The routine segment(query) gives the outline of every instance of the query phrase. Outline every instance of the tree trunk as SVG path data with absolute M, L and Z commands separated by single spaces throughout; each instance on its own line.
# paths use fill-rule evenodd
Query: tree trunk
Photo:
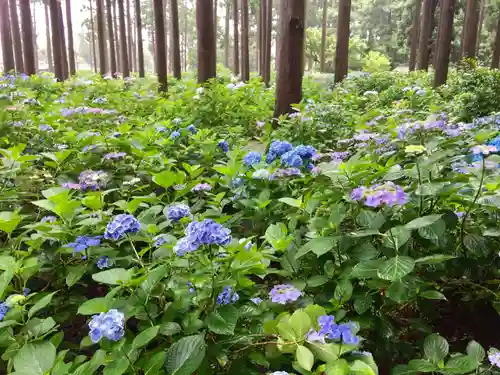
M 421 19 L 420 28 L 419 45 L 418 49 L 417 66 L 417 70 L 428 70 L 429 62 L 429 41 L 431 34 L 432 30 L 431 26 L 433 17 L 433 0 L 424 0 L 423 7 L 423 11 Z
M 52 44 L 54 67 L 55 75 L 58 81 L 64 81 L 63 60 L 63 54 L 61 42 L 60 27 L 59 19 L 58 2 L 57 0 L 50 0 L 50 14 L 51 18 L 52 38 Z
M 164 47 L 166 56 L 166 60 L 167 74 L 168 75 L 170 67 L 169 59 L 171 59 L 170 53 L 169 30 L 168 26 L 169 24 L 168 20 L 169 18 L 169 0 L 163 0 L 163 6 L 165 37 L 165 43 Z
M 248 81 L 250 76 L 249 57 L 249 17 L 248 0 L 242 0 L 241 17 L 241 77 L 242 81 Z
M 31 75 L 36 74 L 35 61 L 35 56 L 33 40 L 32 17 L 30 0 L 20 0 L 20 6 L 22 25 L 22 31 L 24 58 L 24 70 L 26 74 Z
M 93 0 L 89 0 L 90 14 L 91 33 L 92 51 L 93 63 L 94 71 L 97 72 L 97 58 L 96 49 L 95 38 L 95 34 L 94 29 L 95 31 L 94 19 L 93 12 L 93 8 L 92 4 Z
M 455 0 L 441 0 L 439 27 L 439 43 L 437 47 L 437 55 L 435 67 L 435 74 L 434 87 L 437 87 L 445 83 L 446 83 L 448 71 L 450 56 L 453 27 L 455 8 Z
M 138 64 L 139 77 L 145 77 L 144 56 L 143 46 L 142 29 L 142 23 L 140 7 L 140 0 L 135 0 L 135 5 L 136 27 L 137 35 L 136 37 Z
M 72 26 L 71 7 L 71 0 L 65 0 L 66 6 L 65 8 L 66 12 L 67 31 L 68 35 L 68 49 L 69 65 L 69 69 L 70 75 L 74 75 L 76 73 L 75 56 L 74 49 L 73 30 Z
M 179 26 L 179 22 L 178 7 L 177 0 L 171 0 L 170 4 L 172 29 L 171 28 L 172 39 L 171 37 L 172 56 L 173 74 L 176 79 L 182 79 L 181 67 L 180 46 Z
M 216 76 L 216 53 L 213 11 L 213 0 L 196 0 L 196 21 L 198 41 L 198 82 L 203 83 Z
M 119 25 L 120 33 L 120 37 L 121 43 L 120 41 L 121 51 L 121 61 L 122 73 L 123 77 L 129 77 L 130 75 L 128 56 L 127 45 L 126 25 L 126 21 L 123 0 L 118 0 Z
M 492 62 L 491 66 L 494 70 L 499 68 L 500 56 L 500 15 L 499 13 L 498 17 L 496 33 L 495 41 L 494 50 L 492 58 Z
M 487 0 L 482 0 L 481 9 L 479 17 L 479 21 L 477 38 L 476 45 L 476 51 L 479 52 L 480 45 L 481 41 L 481 35 L 486 13 Z
M 266 20 L 266 28 L 264 46 L 265 44 L 264 59 L 264 69 L 263 80 L 266 86 L 269 87 L 270 80 L 271 76 L 271 54 L 272 34 L 272 30 L 273 22 L 272 24 L 273 8 L 273 0 L 266 0 L 267 4 L 266 11 L 267 9 Z
M 36 5 L 37 4 L 36 0 L 32 0 L 33 11 L 31 12 L 32 16 L 32 36 L 34 52 L 35 66 L 35 71 L 38 71 L 39 69 L 38 46 L 37 41 L 37 24 L 35 15 L 37 14 Z M 47 32 L 48 30 L 48 23 L 47 25 Z
M 234 66 L 233 69 L 235 76 L 240 74 L 239 43 L 239 29 L 238 25 L 239 15 L 238 0 L 233 0 L 233 35 L 234 39 L 233 52 L 233 62 Z
M 217 58 L 217 54 L 218 36 L 218 0 L 213 0 L 214 4 L 214 8 L 213 12 L 214 16 L 214 34 L 216 49 L 216 60 Z
M 327 14 L 328 0 L 324 0 L 323 6 L 322 25 L 321 47 L 320 52 L 320 72 L 325 72 L 325 55 L 326 49 L 327 27 Z
M 15 69 L 15 63 L 13 47 L 11 33 L 11 25 L 9 15 L 9 4 L 5 1 L 0 1 L 0 15 L 2 43 L 3 69 L 5 73 L 7 73 Z
M 20 29 L 21 31 L 18 14 L 16 0 L 9 0 L 10 10 L 11 23 L 12 27 L 11 28 L 14 49 L 15 65 L 16 71 L 19 73 L 24 72 L 23 55 L 23 49 Z
M 419 32 L 420 16 L 421 10 L 422 0 L 415 0 L 415 11 L 413 16 L 413 20 L 411 32 L 411 43 L 410 47 L 409 68 L 410 71 L 414 71 L 416 64 L 417 50 L 419 38 Z
M 106 59 L 106 45 L 104 25 L 105 22 L 104 17 L 104 0 L 96 0 L 96 12 L 98 35 L 99 62 L 99 72 L 103 77 L 107 74 Z
M 133 72 L 138 71 L 138 67 L 137 46 L 137 37 L 136 22 L 133 21 L 138 17 L 135 13 L 135 6 L 132 2 L 131 12 L 132 16 L 132 27 L 131 25 L 132 33 L 131 37 L 132 43 L 132 58 Z
M 337 39 L 335 61 L 335 82 L 339 82 L 344 79 L 348 72 L 348 64 L 350 25 L 351 0 L 339 0 L 338 20 Z
M 159 84 L 159 91 L 162 92 L 167 91 L 167 64 L 166 60 L 165 39 L 164 11 L 163 3 L 162 0 L 153 0 L 154 22 L 155 31 L 156 53 L 156 65 Z M 213 13 L 210 12 L 210 16 Z
M 51 24 L 49 16 L 49 8 L 48 3 L 44 5 L 45 18 L 46 28 L 47 26 L 46 34 L 47 54 L 48 64 L 48 68 L 50 72 L 54 72 L 54 68 L 52 51 L 51 30 Z
M 134 69 L 134 63 L 132 50 L 133 50 L 132 28 L 131 15 L 130 0 L 126 0 L 126 12 L 127 34 L 127 45 L 128 49 L 127 49 L 129 65 L 129 69 L 133 71 Z
M 257 70 L 260 76 L 263 76 L 263 51 L 264 45 L 263 38 L 265 26 L 265 19 L 264 15 L 265 11 L 265 0 L 260 0 L 259 2 L 258 11 L 255 16 L 256 16 L 257 29 L 256 36 L 256 54 Z
M 184 71 L 187 71 L 188 67 L 188 18 L 188 12 L 186 8 L 184 7 L 184 56 Z
M 229 28 L 230 30 L 230 4 L 229 0 L 226 0 L 225 5 L 226 14 L 225 15 L 225 26 L 224 33 L 225 31 L 224 40 L 224 64 L 228 69 L 229 67 L 229 53 L 230 45 L 229 41 L 230 35 Z
M 68 62 L 67 55 L 66 42 L 65 31 L 64 20 L 61 3 L 59 1 L 58 4 L 58 8 L 59 28 L 60 38 L 62 57 L 62 67 L 63 75 L 64 79 L 68 79 L 69 75 Z
M 116 72 L 117 70 L 116 61 L 115 38 L 113 25 L 112 6 L 111 0 L 106 0 L 106 6 L 107 26 L 109 46 L 109 50 L 110 70 L 112 76 L 116 78 Z
M 305 0 L 281 0 L 280 14 L 281 20 L 280 24 L 279 53 L 276 89 L 276 99 L 274 117 L 277 118 L 281 115 L 292 112 L 292 105 L 300 102 L 302 98 L 302 71 L 304 54 L 303 53 L 305 33 Z
M 464 26 L 463 42 L 462 55 L 463 58 L 476 58 L 476 44 L 478 32 L 479 10 L 478 4 L 478 0 L 467 0 L 466 11 L 466 16 Z

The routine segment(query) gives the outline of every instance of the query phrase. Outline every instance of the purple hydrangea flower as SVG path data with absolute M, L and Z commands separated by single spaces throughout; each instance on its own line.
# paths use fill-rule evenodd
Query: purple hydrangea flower
M 229 150 L 229 145 L 227 141 L 226 140 L 222 140 L 218 142 L 218 147 L 222 152 L 227 153 Z
M 115 217 L 107 226 L 104 236 L 105 239 L 115 240 L 115 241 L 121 238 L 128 233 L 137 233 L 140 229 L 140 222 L 132 215 L 124 214 L 120 214 Z
M 212 188 L 210 184 L 206 183 L 201 183 L 199 184 L 198 184 L 191 189 L 192 192 L 209 191 L 211 191 Z
M 488 359 L 492 366 L 500 367 L 500 352 L 496 350 L 490 350 L 488 354 Z
M 333 162 L 341 162 L 348 158 L 350 153 L 346 151 L 341 151 L 343 152 L 334 152 L 330 154 L 331 157 Z
M 81 150 L 84 152 L 95 150 L 97 147 L 97 145 L 86 145 L 88 146 L 83 146 L 85 147 Z
M 311 329 L 306 335 L 306 340 L 310 342 L 318 342 L 323 344 L 327 343 L 325 341 L 325 335 L 320 333 L 316 331 Z
M 176 139 L 176 138 L 180 137 L 181 133 L 180 132 L 176 130 L 177 131 L 174 131 L 171 133 L 169 138 L 172 140 Z
M 253 297 L 255 298 L 250 298 L 250 299 L 254 304 L 259 305 L 264 301 L 262 299 L 258 297 Z
M 98 315 L 94 315 L 88 325 L 90 330 L 89 335 L 92 342 L 97 343 L 103 338 L 113 341 L 119 341 L 123 336 L 125 332 L 124 330 L 125 318 L 124 314 L 115 309 L 112 309 L 105 313 L 101 313 Z
M 89 247 L 95 246 L 99 246 L 101 242 L 102 236 L 96 236 L 92 237 L 88 236 L 78 236 L 75 241 L 76 242 L 69 243 L 63 246 L 63 247 L 68 248 L 73 248 L 73 252 L 75 253 L 79 253 L 84 251 Z
M 281 165 L 287 167 L 299 168 L 303 166 L 303 161 L 301 157 L 296 151 L 297 150 L 291 150 L 282 155 L 280 161 L 281 161 Z
M 261 158 L 262 158 L 261 154 L 257 152 L 250 152 L 246 154 L 243 160 L 243 163 L 248 167 L 252 167 L 252 166 L 261 162 Z
M 192 124 L 187 127 L 186 126 L 186 130 L 192 134 L 196 134 L 198 131 L 199 130 L 195 127 L 196 126 Z
M 168 236 L 164 234 L 160 234 L 160 235 L 154 237 L 153 240 L 153 246 L 158 247 L 170 242 L 170 240 Z
M 127 154 L 124 152 L 112 152 L 104 155 L 103 159 L 106 160 L 112 160 L 121 159 L 125 158 Z
M 81 172 L 79 176 L 79 181 L 80 189 L 85 191 L 86 190 L 97 190 L 101 189 L 105 187 L 108 180 L 108 176 L 106 172 L 102 171 L 103 170 L 98 171 L 86 170 L 88 171 Z
M 363 187 L 355 188 L 350 195 L 352 200 L 360 201 L 364 199 L 364 205 L 371 207 L 379 207 L 384 204 L 388 206 L 401 205 L 405 204 L 407 202 L 408 198 L 402 187 L 399 186 L 390 181 L 383 184 L 379 184 L 368 187 Z
M 189 217 L 191 215 L 189 206 L 188 206 L 184 204 L 176 204 L 168 207 L 167 212 L 167 218 L 172 221 L 176 222 L 185 217 Z
M 496 146 L 484 145 L 480 145 L 478 146 L 473 146 L 471 150 L 474 155 L 488 155 L 491 153 L 493 153 L 497 152 L 497 148 Z
M 41 220 L 42 223 L 54 223 L 57 219 L 56 217 L 52 216 L 44 216 Z
M 62 184 L 62 187 L 69 189 L 78 190 L 82 189 L 81 188 L 80 184 L 69 182 L 67 182 Z
M 239 300 L 239 294 L 234 291 L 233 290 L 231 286 L 227 287 L 224 287 L 223 292 L 220 293 L 217 298 L 217 304 L 220 305 L 227 305 L 231 303 L 233 303 Z
M 302 177 L 303 175 L 299 168 L 285 168 L 283 169 L 278 169 L 270 176 L 270 180 L 273 180 L 281 178 L 296 176 Z
M 99 269 L 104 269 L 112 267 L 113 263 L 113 261 L 107 256 L 103 256 L 97 260 L 96 264 Z
M 40 130 L 43 131 L 52 132 L 55 130 L 52 127 L 46 124 L 41 124 L 39 127 Z
M 0 321 L 2 321 L 7 313 L 9 312 L 10 308 L 5 302 L 0 302 Z
M 182 256 L 187 253 L 195 251 L 202 245 L 222 245 L 224 246 L 230 243 L 232 239 L 230 230 L 210 219 L 207 219 L 202 222 L 193 221 L 185 228 L 185 236 L 178 241 L 174 248 L 177 255 Z
M 32 291 L 28 288 L 23 288 L 23 294 L 25 297 L 29 295 L 31 292 Z
M 358 328 L 356 324 L 352 322 L 345 323 L 341 324 L 336 324 L 334 316 L 320 316 L 318 319 L 318 324 L 320 328 L 319 333 L 320 335 L 324 335 L 328 339 L 341 341 L 346 344 L 351 345 L 357 345 L 359 342 L 359 338 L 355 334 Z
M 280 285 L 275 285 L 269 293 L 269 298 L 270 296 L 272 302 L 284 305 L 289 302 L 293 302 L 297 300 L 303 293 L 292 285 L 288 284 L 278 284 Z

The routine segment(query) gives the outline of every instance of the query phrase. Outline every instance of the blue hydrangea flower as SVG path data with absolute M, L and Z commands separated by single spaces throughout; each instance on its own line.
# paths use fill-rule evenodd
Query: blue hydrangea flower
M 283 371 L 276 371 L 269 374 L 270 375 L 291 375 L 287 372 Z
M 500 352 L 497 350 L 489 350 L 488 357 L 488 359 L 492 366 L 495 366 L 500 368 Z
M 103 159 L 105 160 L 109 160 L 124 159 L 127 154 L 124 152 L 112 152 L 104 155 Z
M 186 283 L 186 284 L 189 289 L 187 290 L 191 293 L 195 293 L 196 291 L 196 289 L 194 285 L 189 281 L 187 282 Z
M 125 319 L 124 314 L 115 309 L 112 309 L 105 313 L 101 313 L 98 315 L 94 315 L 88 325 L 90 330 L 89 333 L 90 338 L 93 343 L 98 343 L 103 338 L 113 341 L 119 341 L 125 333 L 124 328 Z
M 264 169 L 259 169 L 252 173 L 252 179 L 263 180 L 267 180 L 269 179 L 271 174 L 270 173 L 268 170 Z
M 167 212 L 167 218 L 172 221 L 176 222 L 185 217 L 189 217 L 191 215 L 189 206 L 188 206 L 184 204 L 176 204 L 168 207 Z
M 303 166 L 303 162 L 302 157 L 295 151 L 297 150 L 293 150 L 287 152 L 281 156 L 281 165 L 286 167 L 290 167 L 299 168 Z
M 95 246 L 99 246 L 101 242 L 102 236 L 96 236 L 92 237 L 88 236 L 80 236 L 76 238 L 75 242 L 69 243 L 63 246 L 63 247 L 68 248 L 73 248 L 73 252 L 75 253 L 79 253 L 84 251 L 89 247 Z
M 41 124 L 39 127 L 40 130 L 43 131 L 52 132 L 55 130 L 52 127 L 46 124 Z
M 239 300 L 239 296 L 230 286 L 228 287 L 224 287 L 223 291 L 218 295 L 217 300 L 217 304 L 220 305 L 226 305 L 232 303 L 233 303 Z
M 0 321 L 2 321 L 7 313 L 9 312 L 10 308 L 5 302 L 0 302 Z
M 261 154 L 257 152 L 250 152 L 246 154 L 243 160 L 243 163 L 248 167 L 252 167 L 252 166 L 261 162 L 261 158 L 262 158 Z
M 140 222 L 132 215 L 124 214 L 120 214 L 115 217 L 107 226 L 104 236 L 105 239 L 115 240 L 115 241 L 121 238 L 128 233 L 137 233 L 140 229 Z
M 170 240 L 168 236 L 164 234 L 160 234 L 160 235 L 154 237 L 153 240 L 153 246 L 155 247 L 159 247 L 165 244 L 170 242 Z
M 244 179 L 240 177 L 235 177 L 237 178 L 233 178 L 231 182 L 231 186 L 234 188 L 241 186 L 244 184 Z
M 181 134 L 180 132 L 176 130 L 177 131 L 174 131 L 171 133 L 169 138 L 173 140 L 179 137 Z
M 354 189 L 351 194 L 351 199 L 358 201 L 364 200 L 364 205 L 371 207 L 379 207 L 383 205 L 391 206 L 398 205 L 403 205 L 408 201 L 408 197 L 404 191 L 403 188 L 390 181 L 383 184 L 377 184 L 370 187 L 359 187 Z
M 229 150 L 229 145 L 227 141 L 226 140 L 222 140 L 218 142 L 218 147 L 222 152 L 227 153 Z
M 54 223 L 57 219 L 56 217 L 52 216 L 44 216 L 41 220 L 42 223 Z
M 96 263 L 96 264 L 99 269 L 104 269 L 112 267 L 113 263 L 113 261 L 107 256 L 102 256 L 101 259 L 100 257 Z
M 23 294 L 24 296 L 28 296 L 31 292 L 32 291 L 28 288 L 23 288 Z
M 341 341 L 346 344 L 351 345 L 357 345 L 359 342 L 359 337 L 356 336 L 355 333 L 358 329 L 358 327 L 355 323 L 351 322 L 340 324 L 336 324 L 334 316 L 320 316 L 318 319 L 318 324 L 320 328 L 319 335 L 323 335 L 327 338 L 332 340 Z
M 102 170 L 98 171 L 87 170 L 80 173 L 78 181 L 80 186 L 81 190 L 97 190 L 101 189 L 105 187 L 109 178 L 108 174 Z
M 210 219 L 207 219 L 202 222 L 193 221 L 185 228 L 185 236 L 178 241 L 174 248 L 177 255 L 182 256 L 187 253 L 195 251 L 202 245 L 220 245 L 224 246 L 230 243 L 232 239 L 230 230 Z
M 306 340 L 310 342 L 318 342 L 324 344 L 326 343 L 325 339 L 325 335 L 321 334 L 318 332 L 312 329 L 306 334 Z
M 198 131 L 199 130 L 195 127 L 196 126 L 192 124 L 187 127 L 186 126 L 186 130 L 192 134 L 196 134 Z
M 212 189 L 211 185 L 207 183 L 202 183 L 198 184 L 191 189 L 192 192 L 209 191 Z
M 295 151 L 301 158 L 306 159 L 311 159 L 316 153 L 316 151 L 314 147 L 307 145 L 299 145 L 294 149 Z
M 280 285 L 275 285 L 269 293 L 269 298 L 270 296 L 272 302 L 284 305 L 289 302 L 293 302 L 298 300 L 298 299 L 303 293 L 292 285 L 288 284 L 278 284 Z
M 290 143 L 285 141 L 275 140 L 270 145 L 268 154 L 266 158 L 266 162 L 270 164 L 271 163 L 277 158 L 290 151 L 294 148 L 293 147 Z
M 259 305 L 264 301 L 262 299 L 258 297 L 255 297 L 250 299 L 254 304 Z
M 281 169 L 277 169 L 270 177 L 270 181 L 271 180 L 287 177 L 297 176 L 302 177 L 303 175 L 299 168 L 279 168 Z

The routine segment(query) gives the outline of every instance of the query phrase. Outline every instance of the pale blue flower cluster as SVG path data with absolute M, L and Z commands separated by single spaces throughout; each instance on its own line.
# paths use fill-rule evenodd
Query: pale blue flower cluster
M 359 187 L 354 189 L 351 194 L 351 199 L 358 201 L 364 200 L 364 205 L 371 207 L 379 207 L 383 205 L 391 206 L 398 205 L 403 205 L 408 201 L 408 197 L 403 188 L 390 181 L 383 184 L 377 184 L 370 187 Z
M 52 216 L 44 216 L 41 220 L 42 223 L 54 223 L 57 219 L 56 217 Z
M 94 315 L 88 325 L 90 330 L 89 335 L 92 342 L 97 343 L 103 338 L 113 341 L 119 341 L 123 336 L 125 332 L 124 329 L 125 319 L 124 314 L 115 309 L 112 309 L 105 313 L 101 313 L 98 315 Z
M 218 142 L 218 147 L 222 152 L 227 153 L 229 150 L 229 145 L 227 141 L 226 140 L 222 140 Z
M 190 190 L 193 192 L 210 191 L 211 191 L 212 188 L 210 184 L 206 183 L 199 183 Z
M 313 146 L 305 145 L 300 145 L 282 155 L 280 159 L 282 166 L 287 167 L 299 168 L 308 165 L 310 160 L 316 155 L 316 151 Z
M 169 206 L 167 210 L 167 218 L 172 221 L 176 222 L 185 217 L 189 217 L 191 214 L 189 206 L 188 206 L 184 204 L 176 204 Z
M 197 250 L 201 245 L 226 245 L 230 243 L 232 239 L 230 230 L 210 219 L 207 219 L 201 222 L 193 221 L 185 228 L 185 237 L 179 239 L 174 249 L 177 255 L 182 256 L 186 254 Z
M 359 337 L 356 336 L 356 333 L 359 328 L 355 323 L 351 322 L 340 324 L 335 324 L 335 317 L 327 315 L 318 317 L 319 331 L 310 330 L 306 336 L 306 339 L 311 342 L 316 342 L 325 343 L 325 339 L 340 341 L 345 344 L 350 345 L 355 345 L 359 344 Z
M 68 248 L 72 248 L 74 252 L 75 253 L 79 253 L 84 251 L 88 248 L 94 246 L 99 246 L 101 242 L 102 236 L 78 236 L 75 241 L 76 242 L 69 243 L 63 246 L 63 247 Z
M 101 259 L 100 257 L 96 263 L 97 267 L 102 270 L 103 269 L 109 268 L 112 267 L 113 263 L 113 262 L 108 256 L 102 256 Z
M 218 305 L 226 305 L 232 303 L 233 303 L 239 300 L 239 294 L 235 292 L 231 286 L 227 287 L 224 287 L 223 291 L 219 294 L 216 301 Z
M 261 162 L 262 156 L 260 153 L 251 151 L 253 152 L 251 152 L 247 153 L 244 157 L 243 162 L 247 167 L 251 167 L 256 164 L 258 164 Z
M 0 321 L 2 321 L 7 313 L 9 312 L 10 308 L 5 302 L 0 302 Z
M 105 239 L 115 240 L 115 241 L 121 238 L 128 233 L 137 233 L 140 229 L 140 222 L 132 215 L 124 214 L 120 214 L 115 217 L 107 226 L 104 235 Z
M 122 159 L 126 157 L 126 153 L 124 152 L 112 152 L 104 155 L 103 159 L 106 160 L 111 160 Z
M 271 163 L 279 157 L 293 149 L 293 147 L 291 143 L 285 141 L 275 140 L 270 145 L 268 153 L 266 157 L 266 161 L 269 165 Z
M 288 284 L 278 284 L 280 285 L 275 285 L 269 293 L 269 298 L 270 296 L 272 302 L 284 305 L 289 302 L 293 302 L 298 300 L 298 299 L 303 293 L 292 285 Z

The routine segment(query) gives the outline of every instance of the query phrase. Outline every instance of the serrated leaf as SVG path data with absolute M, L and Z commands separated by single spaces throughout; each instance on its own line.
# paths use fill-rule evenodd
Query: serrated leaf
M 466 351 L 469 356 L 475 359 L 477 363 L 481 363 L 484 359 L 486 354 L 484 349 L 478 342 L 474 341 L 470 341 L 467 347 Z
M 225 335 L 229 335 L 233 334 L 235 329 L 238 318 L 238 310 L 234 306 L 230 305 L 226 305 L 221 307 L 214 311 L 208 316 L 207 321 L 208 328 L 213 332 L 219 334 Z
M 384 235 L 382 243 L 385 246 L 392 249 L 396 249 L 396 250 L 400 248 L 410 239 L 411 235 L 411 231 L 403 226 L 400 226 L 389 229 Z
M 426 239 L 432 240 L 436 240 L 445 233 L 446 227 L 444 220 L 440 219 L 430 225 L 425 227 L 420 228 L 419 227 L 418 232 L 420 236 Z
M 98 297 L 100 298 L 96 298 L 89 300 L 85 301 L 82 305 L 79 306 L 77 313 L 83 315 L 92 315 L 108 311 L 110 307 L 110 299 L 102 297 Z
M 198 368 L 201 364 L 205 356 L 206 348 L 205 340 L 203 334 L 198 335 L 187 336 L 174 343 L 167 351 L 167 357 L 165 363 L 165 369 L 169 375 L 192 375 Z
M 155 375 L 159 373 L 162 367 L 165 362 L 166 354 L 167 353 L 163 351 L 153 355 L 153 356 L 146 361 L 143 371 L 144 371 L 144 375 Z
M 314 356 L 312 352 L 307 348 L 305 346 L 299 345 L 297 346 L 296 355 L 296 359 L 300 366 L 306 370 L 310 372 L 314 364 Z
M 438 369 L 435 364 L 423 359 L 416 359 L 409 361 L 408 366 L 409 369 L 415 372 L 430 372 L 437 371 Z
M 431 215 L 418 218 L 413 220 L 405 225 L 406 228 L 412 230 L 421 228 L 426 227 L 431 225 L 441 218 L 441 215 Z
M 138 334 L 134 339 L 132 343 L 132 347 L 136 349 L 142 347 L 146 345 L 153 340 L 157 336 L 159 332 L 160 326 L 152 326 L 154 327 L 150 327 L 143 331 Z
M 427 336 L 424 342 L 423 350 L 424 348 L 425 357 L 431 361 L 435 364 L 439 364 L 448 355 L 449 349 L 449 345 L 447 341 L 441 336 L 437 334 L 432 334 Z
M 278 201 L 279 201 L 293 207 L 300 208 L 302 207 L 302 201 L 300 200 L 287 197 L 286 197 L 278 199 Z
M 28 312 L 28 317 L 30 318 L 39 311 L 48 305 L 51 301 L 53 297 L 57 292 L 53 292 L 45 296 L 39 300 L 32 306 Z
M 92 275 L 92 278 L 96 281 L 105 284 L 114 285 L 118 285 L 127 283 L 131 279 L 131 275 L 130 271 L 122 268 L 115 268 L 109 270 L 103 271 Z
M 167 322 L 169 323 L 162 324 L 160 327 L 159 333 L 165 336 L 171 336 L 176 334 L 182 331 L 182 330 L 181 326 L 177 323 L 173 322 Z
M 459 355 L 451 358 L 446 364 L 445 369 L 448 373 L 455 374 L 465 374 L 473 372 L 479 365 L 475 358 L 467 355 Z
M 409 257 L 405 256 L 396 256 L 384 262 L 378 270 L 377 275 L 384 280 L 395 281 L 399 280 L 408 274 L 414 269 L 415 263 L 413 259 Z
M 308 333 L 310 329 L 312 324 L 311 320 L 309 316 L 305 311 L 301 310 L 296 310 L 289 319 L 289 323 L 295 332 L 297 337 L 304 337 Z
M 315 254 L 319 257 L 324 254 L 332 250 L 336 242 L 337 238 L 335 237 L 320 237 L 311 240 L 301 247 L 295 255 L 295 258 L 298 259 L 312 251 Z
M 13 362 L 15 371 L 23 374 L 24 375 L 43 375 L 52 368 L 56 358 L 56 349 L 53 344 L 48 341 L 44 341 L 40 342 L 26 343 L 18 352 L 14 358 Z
M 82 278 L 86 271 L 86 266 L 80 266 L 68 267 L 68 273 L 66 277 L 66 284 L 68 287 L 72 287 L 74 285 Z
M 361 262 L 354 266 L 351 272 L 351 277 L 356 278 L 370 278 L 377 277 L 378 270 L 382 265 L 384 261 L 381 259 L 377 259 L 368 261 L 365 262 Z
M 365 312 L 369 310 L 373 302 L 373 297 L 369 294 L 366 295 L 357 297 L 354 301 L 354 308 L 356 312 L 360 315 L 365 313 Z
M 463 238 L 463 243 L 467 250 L 468 250 L 475 255 L 479 257 L 483 257 L 488 255 L 490 250 L 489 249 L 487 240 L 483 237 L 479 235 L 473 234 L 468 234 Z
M 338 303 L 342 304 L 349 300 L 351 298 L 353 291 L 353 287 L 352 283 L 348 280 L 346 279 L 342 279 L 337 285 L 334 292 L 334 297 L 333 297 Z
M 349 374 L 350 370 L 350 368 L 348 362 L 344 359 L 339 359 L 336 361 L 327 363 L 326 366 L 325 371 L 325 375 L 345 375 Z
M 446 297 L 441 293 L 437 291 L 433 290 L 428 290 L 430 291 L 426 291 L 420 292 L 419 296 L 426 299 L 437 300 L 446 300 Z

